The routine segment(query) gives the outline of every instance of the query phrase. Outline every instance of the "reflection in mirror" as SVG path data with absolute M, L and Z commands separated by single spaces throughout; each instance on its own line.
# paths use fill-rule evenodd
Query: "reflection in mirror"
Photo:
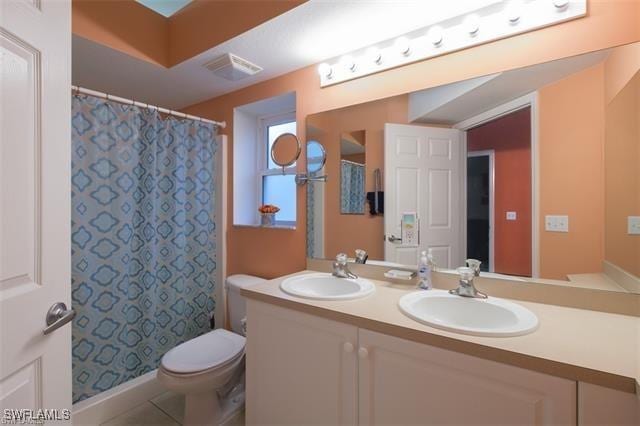
M 420 252 L 430 248 L 440 270 L 453 270 L 470 258 L 481 259 L 483 275 L 604 290 L 640 293 L 640 96 L 640 42 L 629 45 L 543 63 L 313 115 L 307 117 L 307 135 L 311 134 L 327 148 L 327 171 L 342 169 L 346 161 L 383 171 L 384 214 L 373 215 L 357 206 L 358 215 L 345 201 L 353 187 L 347 173 L 341 173 L 340 185 L 328 183 L 323 198 L 308 199 L 308 213 L 313 209 L 316 226 L 308 234 L 308 254 L 313 257 L 332 258 L 341 251 L 352 255 L 356 248 L 367 250 L 370 259 L 415 267 Z M 402 217 L 417 216 L 418 238 L 403 240 Z M 373 176 L 357 186 L 358 194 L 373 190 Z
M 342 214 L 364 214 L 365 202 L 365 160 L 366 156 L 365 147 L 365 130 L 345 132 L 340 135 L 340 177 L 341 181 L 340 190 L 340 210 Z
M 300 144 L 298 139 L 293 133 L 283 133 L 275 139 L 271 148 L 271 160 L 278 166 L 284 168 L 294 165 L 300 154 L 301 150 Z
M 326 154 L 323 146 L 319 142 L 314 140 L 307 141 L 307 171 L 310 175 L 314 175 L 322 170 L 326 161 Z

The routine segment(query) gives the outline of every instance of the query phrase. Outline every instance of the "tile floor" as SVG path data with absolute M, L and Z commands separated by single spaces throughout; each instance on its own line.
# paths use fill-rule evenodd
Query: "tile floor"
M 102 424 L 101 426 L 134 426 L 143 425 L 166 426 L 178 426 L 182 425 L 184 414 L 184 396 L 171 392 L 166 392 Z M 225 424 L 225 426 L 244 426 L 244 413 L 242 412 Z

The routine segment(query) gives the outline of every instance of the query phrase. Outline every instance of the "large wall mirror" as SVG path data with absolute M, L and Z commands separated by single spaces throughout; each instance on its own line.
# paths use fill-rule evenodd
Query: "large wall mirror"
M 470 258 L 481 260 L 483 275 L 537 281 L 611 291 L 640 293 L 640 43 L 627 45 L 467 80 L 308 116 L 307 136 L 323 145 L 327 154 L 325 172 L 331 177 L 321 191 L 312 189 L 308 193 L 308 257 L 332 258 L 341 251 L 352 255 L 357 248 L 367 250 L 370 261 L 415 266 L 421 250 L 431 249 L 440 270 L 453 270 Z M 403 242 L 403 217 L 418 217 L 419 238 Z

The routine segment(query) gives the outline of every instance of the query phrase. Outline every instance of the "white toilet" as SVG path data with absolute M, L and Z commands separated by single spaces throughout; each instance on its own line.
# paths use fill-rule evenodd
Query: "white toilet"
M 243 321 L 246 314 L 245 300 L 240 294 L 241 289 L 257 284 L 266 280 L 257 277 L 245 275 L 234 275 L 227 278 L 226 285 L 228 297 L 228 313 L 232 332 L 222 329 L 217 329 L 183 343 L 168 351 L 163 357 L 157 373 L 158 380 L 168 389 L 185 395 L 185 426 L 206 425 L 218 425 L 233 417 L 244 405 L 244 354 L 245 342 Z

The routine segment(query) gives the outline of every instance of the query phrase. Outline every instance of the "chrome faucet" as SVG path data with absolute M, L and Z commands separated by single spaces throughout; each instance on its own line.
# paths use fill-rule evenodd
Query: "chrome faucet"
M 361 264 L 365 264 L 368 258 L 368 255 L 366 251 L 362 249 L 356 249 L 355 252 L 356 257 L 355 259 L 355 263 Z
M 456 269 L 460 275 L 460 279 L 458 288 L 449 291 L 449 293 L 463 297 L 476 298 L 480 298 L 485 299 L 489 296 L 483 293 L 478 291 L 475 287 L 473 281 L 475 275 L 475 271 L 471 268 L 467 267 L 460 267 Z
M 338 278 L 346 278 L 355 279 L 359 277 L 352 273 L 349 269 L 347 263 L 347 255 L 344 253 L 340 253 L 336 256 L 336 260 L 333 264 L 333 270 L 332 275 Z
M 469 258 L 471 259 L 466 259 L 466 265 L 473 270 L 475 277 L 480 276 L 482 262 L 479 260 Z

